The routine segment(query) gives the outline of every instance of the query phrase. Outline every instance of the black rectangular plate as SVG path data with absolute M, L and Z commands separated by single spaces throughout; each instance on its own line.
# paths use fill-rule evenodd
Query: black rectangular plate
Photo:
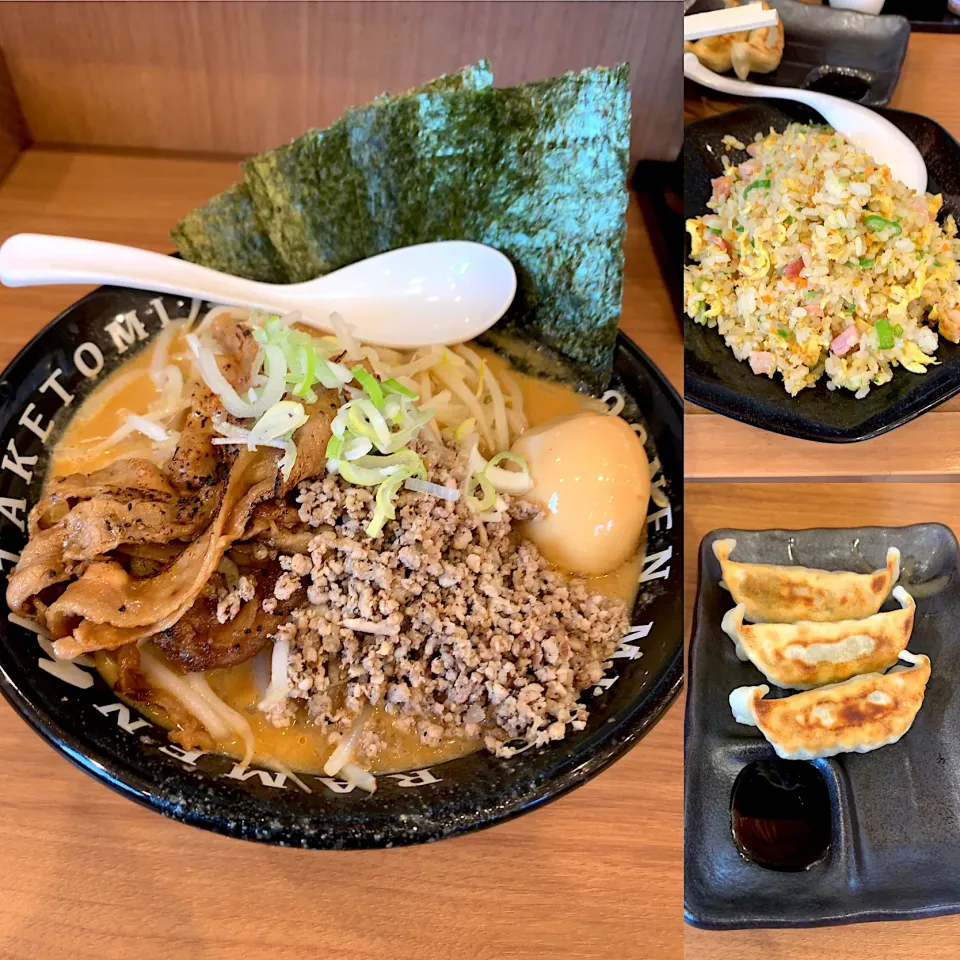
M 853 442 L 877 436 L 911 420 L 960 392 L 960 348 L 942 338 L 937 357 L 942 363 L 921 377 L 896 367 L 892 381 L 874 389 L 860 401 L 848 390 L 828 391 L 825 378 L 793 398 L 785 392 L 782 379 L 754 375 L 747 363 L 737 361 L 718 333 L 685 318 L 685 398 L 694 403 L 762 429 L 804 439 L 831 442 Z M 758 104 L 688 125 L 684 135 L 684 215 L 688 218 L 705 214 L 711 193 L 710 179 L 722 175 L 721 155 L 725 153 L 736 163 L 746 158 L 746 154 L 723 146 L 721 138 L 730 133 L 746 144 L 771 127 L 782 132 L 790 122 L 823 122 L 817 113 L 796 103 Z M 951 213 L 960 221 L 960 145 L 938 124 L 917 114 L 883 109 L 878 111 L 898 127 L 918 146 L 928 168 L 928 192 L 943 194 L 942 218 Z
M 796 0 L 767 0 L 777 10 L 784 27 L 784 51 L 780 66 L 770 74 L 750 74 L 749 80 L 760 84 L 809 89 L 831 94 L 872 106 L 884 105 L 890 100 L 898 81 L 910 34 L 910 24 L 901 16 L 875 16 L 854 11 L 801 3 Z M 697 13 L 724 7 L 722 0 L 699 0 L 688 12 Z
M 960 548 L 953 533 L 944 525 L 928 523 L 904 527 L 749 531 L 718 530 L 703 539 L 700 551 L 700 576 L 689 655 L 685 742 L 685 919 L 704 928 L 789 927 L 926 916 L 960 911 L 960 793 L 956 788 L 960 757 L 960 661 L 955 653 L 960 627 L 960 593 L 956 590 Z M 735 687 L 763 683 L 763 677 L 752 664 L 739 661 L 719 623 L 734 601 L 719 584 L 721 573 L 711 544 L 726 537 L 737 539 L 734 560 L 865 571 L 883 567 L 888 546 L 900 548 L 904 570 L 901 582 L 909 592 L 916 583 L 917 614 L 909 650 L 932 658 L 932 674 L 922 707 L 910 731 L 898 742 L 865 754 L 846 754 L 813 762 L 824 776 L 831 801 L 833 840 L 825 859 L 802 872 L 774 872 L 740 856 L 731 834 L 730 799 L 735 776 L 751 761 L 775 759 L 774 750 L 756 729 L 734 722 L 727 699 Z M 895 609 L 896 601 L 888 601 L 882 609 Z

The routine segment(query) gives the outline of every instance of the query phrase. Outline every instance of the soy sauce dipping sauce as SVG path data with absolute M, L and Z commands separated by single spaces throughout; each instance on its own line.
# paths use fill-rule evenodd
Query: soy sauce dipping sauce
M 742 770 L 735 781 L 731 795 L 731 824 L 734 841 L 742 856 L 768 869 L 784 871 L 801 871 L 822 860 L 828 852 L 832 837 L 832 817 L 827 787 L 821 772 L 809 762 L 776 760 L 754 761 Z
M 837 73 L 829 73 L 819 77 L 808 86 L 810 90 L 836 96 L 851 101 L 858 102 L 864 98 L 870 89 L 870 84 L 862 77 Z

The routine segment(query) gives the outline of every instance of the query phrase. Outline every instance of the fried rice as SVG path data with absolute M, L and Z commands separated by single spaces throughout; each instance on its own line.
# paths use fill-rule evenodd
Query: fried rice
M 723 140 L 728 149 L 745 150 L 749 157 L 736 166 L 724 155 L 724 176 L 714 179 L 708 214 L 687 221 L 693 263 L 684 268 L 685 313 L 697 322 L 718 330 L 739 361 L 748 361 L 754 373 L 774 378 L 779 373 L 790 396 L 826 376 L 828 389 L 846 388 L 862 399 L 872 386 L 889 382 L 896 366 L 921 375 L 936 361 L 940 335 L 955 343 L 960 342 L 960 244 L 952 215 L 938 223 L 942 197 L 917 193 L 891 177 L 891 173 L 830 128 L 792 124 L 782 133 L 758 134 L 748 147 L 729 136 Z

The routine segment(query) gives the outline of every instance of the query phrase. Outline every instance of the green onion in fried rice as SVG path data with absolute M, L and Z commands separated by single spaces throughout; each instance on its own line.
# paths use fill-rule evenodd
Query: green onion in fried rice
M 916 375 L 935 364 L 940 335 L 960 343 L 960 244 L 952 215 L 938 223 L 942 197 L 915 193 L 831 128 L 792 124 L 782 133 L 757 134 L 744 161 L 735 165 L 724 156 L 724 175 L 714 180 L 708 214 L 687 221 L 692 261 L 684 270 L 684 311 L 695 321 L 717 330 L 739 360 L 748 362 L 756 374 L 782 378 L 785 389 L 793 396 L 825 376 L 828 389 L 845 388 L 864 398 L 872 386 L 889 382 L 897 365 Z M 725 139 L 728 148 L 740 145 Z

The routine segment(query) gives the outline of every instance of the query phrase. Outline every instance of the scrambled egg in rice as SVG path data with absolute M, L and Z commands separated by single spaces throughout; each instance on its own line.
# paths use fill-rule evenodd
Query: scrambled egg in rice
M 724 157 L 725 175 L 712 181 L 711 214 L 687 220 L 693 264 L 684 269 L 685 312 L 697 322 L 716 328 L 739 360 L 748 360 L 754 373 L 773 377 L 779 373 L 789 394 L 794 395 L 826 374 L 830 390 L 842 387 L 864 398 L 871 387 L 891 380 L 895 365 L 920 375 L 937 362 L 938 334 L 960 343 L 960 243 L 953 217 L 937 222 L 942 197 L 918 194 L 892 178 L 888 167 L 879 165 L 830 128 L 791 124 L 783 134 L 760 135 L 746 148 L 749 158 L 735 167 Z M 723 144 L 741 151 L 745 146 L 729 136 Z

